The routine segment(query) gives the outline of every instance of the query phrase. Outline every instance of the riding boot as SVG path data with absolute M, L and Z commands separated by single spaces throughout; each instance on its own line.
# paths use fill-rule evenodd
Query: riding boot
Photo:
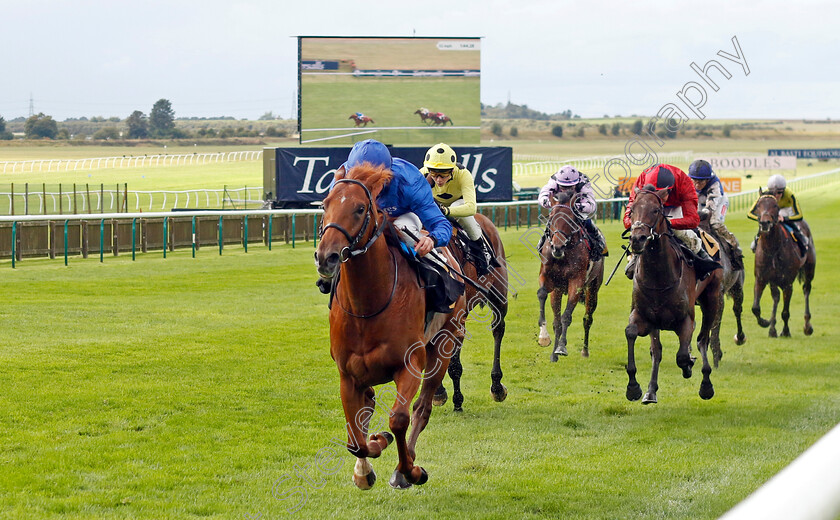
M 483 237 L 480 238 L 472 242 L 473 244 L 470 249 L 476 252 L 476 254 L 471 255 L 475 266 L 478 277 L 486 275 L 489 271 L 490 261 L 491 256 Z
M 630 281 L 634 278 L 635 270 L 636 265 L 638 261 L 638 256 L 634 254 L 630 253 L 628 256 L 628 262 L 625 268 L 625 274 Z
M 794 223 L 791 226 L 793 235 L 796 240 L 797 246 L 799 247 L 800 255 L 804 257 L 807 252 L 808 248 L 808 239 L 804 236 L 799 228 L 799 226 Z
M 332 288 L 333 279 L 329 278 L 319 277 L 320 278 L 316 281 L 316 285 L 322 294 L 329 294 Z
M 751 243 L 750 248 L 753 253 L 755 253 L 757 245 L 758 235 L 756 235 Z
M 587 219 L 583 221 L 584 228 L 585 228 L 590 239 L 591 246 L 590 255 L 593 260 L 596 260 L 602 256 L 609 256 L 605 240 L 602 234 L 591 219 Z
M 538 256 L 542 255 L 542 249 L 548 237 L 548 229 L 546 229 L 546 230 L 542 235 L 538 243 L 537 248 L 537 252 Z
M 744 268 L 743 263 L 743 254 L 741 250 L 737 239 L 723 224 L 712 226 L 717 235 L 728 243 L 731 248 L 731 256 L 733 270 L 741 270 Z

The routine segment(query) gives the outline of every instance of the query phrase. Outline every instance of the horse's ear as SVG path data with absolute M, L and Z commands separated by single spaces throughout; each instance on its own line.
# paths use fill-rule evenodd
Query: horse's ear
M 661 201 L 665 202 L 670 194 L 671 190 L 671 188 L 664 188 L 657 191 L 656 194 L 659 197 Z
M 383 187 L 386 184 L 392 179 L 393 175 L 391 171 L 385 166 L 380 167 L 368 177 L 366 183 L 374 199 L 376 198 Z
M 759 195 L 761 196 L 765 195 L 764 194 L 762 187 L 759 187 Z
M 347 172 L 346 173 L 345 167 L 346 166 L 342 165 L 336 171 L 334 175 L 334 180 L 338 180 L 344 178 Z

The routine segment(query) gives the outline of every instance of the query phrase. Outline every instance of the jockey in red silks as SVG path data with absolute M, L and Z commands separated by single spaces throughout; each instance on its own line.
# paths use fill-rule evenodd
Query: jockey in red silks
M 630 216 L 637 189 L 640 190 L 650 183 L 656 190 L 670 189 L 670 193 L 664 204 L 665 215 L 668 219 L 674 235 L 689 249 L 703 260 L 713 261 L 703 249 L 700 238 L 694 230 L 700 223 L 698 211 L 698 197 L 693 182 L 685 172 L 675 166 L 664 164 L 656 164 L 646 169 L 637 179 L 629 194 L 629 201 L 624 213 L 623 222 L 626 230 L 632 226 Z M 637 256 L 631 254 L 625 272 L 628 278 L 632 279 L 635 271 Z

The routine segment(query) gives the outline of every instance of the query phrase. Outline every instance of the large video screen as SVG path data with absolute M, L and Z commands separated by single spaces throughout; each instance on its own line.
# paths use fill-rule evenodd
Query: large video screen
M 480 38 L 393 38 L 373 37 L 361 38 L 300 36 L 298 40 L 299 62 L 299 111 L 298 118 L 300 142 L 323 146 L 352 144 L 370 137 L 389 144 L 430 145 L 441 141 L 454 144 L 478 144 L 480 140 Z

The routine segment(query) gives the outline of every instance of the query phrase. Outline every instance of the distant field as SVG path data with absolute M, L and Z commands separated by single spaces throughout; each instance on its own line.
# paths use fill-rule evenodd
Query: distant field
M 306 76 L 303 81 L 301 106 L 302 110 L 302 139 L 307 140 L 387 127 L 414 127 L 418 130 L 382 130 L 374 134 L 325 141 L 321 145 L 346 144 L 373 137 L 384 142 L 397 144 L 445 141 L 456 143 L 477 143 L 480 138 L 480 79 L 472 77 L 420 78 L 365 78 L 345 76 Z M 422 107 L 446 114 L 453 122 L 452 126 L 472 126 L 476 129 L 445 129 L 429 127 L 414 112 Z M 376 122 L 357 129 L 349 116 L 360 111 Z M 320 128 L 340 129 L 321 132 L 305 131 Z
M 301 52 L 303 60 L 353 60 L 357 68 L 364 69 L 418 69 L 425 70 L 448 69 L 480 69 L 480 51 L 442 51 L 437 48 L 438 41 L 453 41 L 449 39 L 421 39 L 405 38 L 401 39 L 345 38 L 308 38 L 303 40 Z

